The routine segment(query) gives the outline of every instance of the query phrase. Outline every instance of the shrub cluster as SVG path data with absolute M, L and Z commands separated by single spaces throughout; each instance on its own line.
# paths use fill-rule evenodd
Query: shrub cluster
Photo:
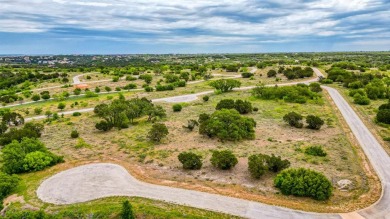
M 213 151 L 211 159 L 210 158 L 211 163 L 213 166 L 223 170 L 227 170 L 232 168 L 233 167 L 238 163 L 238 159 L 236 157 L 231 151 L 227 150 L 223 150 L 221 151 Z
M 267 171 L 278 172 L 290 166 L 290 162 L 288 160 L 284 160 L 279 156 L 275 156 L 273 153 L 272 156 L 271 156 L 263 154 L 257 154 L 249 156 L 248 161 L 248 170 L 252 177 L 258 179 Z
M 284 195 L 291 195 L 305 197 L 310 197 L 316 200 L 327 200 L 332 194 L 332 185 L 330 181 L 322 174 L 318 172 L 312 170 L 301 168 L 296 169 L 289 169 L 285 170 L 278 174 L 274 180 L 274 183 L 277 188 L 279 188 Z
M 251 118 L 247 118 L 240 115 L 236 110 L 232 109 L 231 110 L 225 109 L 215 111 L 212 115 L 205 114 L 201 114 L 198 121 L 200 125 L 199 128 L 199 133 L 211 137 L 216 137 L 222 140 L 227 140 L 236 141 L 244 139 L 254 139 L 255 135 L 254 127 L 256 126 L 256 122 Z
M 304 152 L 306 154 L 314 156 L 318 156 L 323 157 L 327 156 L 327 154 L 323 148 L 321 147 L 323 146 L 310 146 L 306 148 Z
M 201 156 L 191 152 L 183 152 L 178 155 L 179 162 L 180 161 L 182 164 L 184 169 L 196 170 L 201 169 L 202 165 L 202 163 Z
M 2 168 L 3 171 L 9 174 L 20 173 L 34 171 L 38 171 L 43 169 L 48 166 L 51 166 L 63 161 L 63 157 L 58 156 L 54 154 L 47 150 L 43 143 L 36 139 L 30 138 L 23 138 L 20 142 L 16 141 L 12 141 L 12 143 L 6 145 L 2 150 L 2 157 L 4 162 Z
M 249 72 L 244 72 L 241 74 L 242 78 L 249 78 L 253 76 L 254 76 L 254 74 Z
M 244 101 L 239 99 L 235 101 L 231 99 L 223 99 L 217 104 L 216 109 L 216 110 L 227 109 L 235 109 L 241 114 L 246 114 L 252 112 L 253 108 L 251 102 L 247 101 Z
M 302 122 L 303 117 L 302 115 L 295 112 L 291 112 L 284 115 L 283 120 L 291 126 L 294 127 L 298 128 L 302 128 L 303 127 L 303 123 Z M 310 129 L 314 129 L 319 130 L 322 126 L 324 123 L 324 122 L 320 117 L 312 115 L 308 115 L 306 118 L 306 122 L 308 125 L 307 127 Z
M 314 92 L 309 89 L 309 86 L 302 84 L 297 84 L 299 85 L 291 86 L 283 86 L 281 87 L 277 86 L 271 87 L 259 86 L 253 89 L 251 94 L 257 98 L 268 100 L 275 100 L 279 99 L 283 100 L 287 102 L 298 103 L 305 103 L 310 99 L 314 100 L 315 99 L 319 99 L 320 97 L 321 96 Z

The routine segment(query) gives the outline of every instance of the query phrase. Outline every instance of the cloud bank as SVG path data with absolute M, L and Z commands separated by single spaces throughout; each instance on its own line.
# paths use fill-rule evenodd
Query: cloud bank
M 192 1 L 186 0 L 172 0 L 168 1 L 154 0 L 86 0 L 78 1 L 56 0 L 3 0 L 0 6 L 0 53 L 122 53 L 231 52 L 308 51 L 358 50 L 390 50 L 390 3 L 386 0 L 237 0 L 221 0 L 217 1 L 205 0 Z

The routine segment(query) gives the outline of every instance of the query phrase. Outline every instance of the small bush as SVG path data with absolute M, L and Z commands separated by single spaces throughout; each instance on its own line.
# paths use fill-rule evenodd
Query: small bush
M 267 77 L 275 77 L 277 74 L 278 73 L 274 70 L 269 70 L 267 73 Z
M 81 113 L 79 112 L 75 112 L 72 114 L 74 117 L 81 116 Z
M 148 133 L 148 138 L 151 140 L 155 142 L 160 142 L 162 138 L 166 137 L 169 133 L 169 132 L 165 124 L 159 123 L 154 123 L 152 126 L 151 130 Z
M 291 126 L 294 127 L 298 128 L 302 128 L 303 126 L 302 119 L 303 119 L 302 115 L 299 114 L 295 112 L 291 112 L 285 115 L 284 114 L 283 120 Z
M 179 161 L 183 164 L 183 168 L 185 169 L 196 170 L 201 169 L 202 165 L 202 163 L 201 156 L 191 152 L 183 152 L 178 155 L 178 157 Z
M 305 197 L 310 197 L 316 200 L 327 200 L 332 194 L 332 184 L 323 174 L 309 169 L 300 168 L 298 169 L 289 169 L 285 170 L 280 173 L 275 177 L 274 182 L 275 186 L 281 190 L 282 194 L 287 195 L 291 195 Z
M 329 79 L 323 79 L 319 81 L 323 84 L 332 84 L 333 82 L 333 80 Z
M 259 108 L 255 107 L 253 109 L 254 112 L 258 112 Z
M 250 174 L 253 178 L 258 179 L 265 173 L 268 168 L 266 162 L 266 157 L 263 155 L 261 154 L 257 154 L 259 155 L 253 155 L 249 156 L 248 161 L 248 170 Z
M 267 165 L 269 170 L 275 173 L 287 168 L 290 166 L 290 162 L 286 159 L 282 160 L 280 156 L 276 156 L 273 154 L 270 156 L 267 155 L 266 160 Z
M 113 126 L 107 122 L 103 120 L 103 121 L 98 122 L 95 126 L 96 129 L 103 131 L 107 131 L 113 128 Z
M 174 104 L 172 107 L 173 111 L 176 112 L 180 112 L 182 109 L 182 105 L 180 104 Z
M 322 147 L 323 146 L 311 146 L 307 148 L 306 148 L 304 153 L 309 155 L 316 156 L 324 157 L 328 155 L 327 154 Z
M 230 169 L 235 166 L 238 162 L 237 158 L 236 157 L 231 151 L 227 150 L 222 150 L 224 151 L 214 151 L 211 158 L 211 163 L 213 166 L 223 170 L 227 170 Z
M 377 121 L 381 123 L 390 124 L 390 109 L 382 109 L 384 110 L 379 110 L 376 117 Z
M 149 86 L 147 86 L 144 88 L 146 92 L 153 92 L 154 88 Z
M 363 96 L 358 93 L 357 93 L 353 96 L 354 100 L 354 103 L 360 105 L 368 105 L 370 104 L 370 100 L 367 96 Z
M 241 74 L 242 78 L 250 78 L 254 76 L 254 74 L 249 72 L 245 72 Z
M 310 115 L 308 117 L 307 115 L 306 121 L 308 125 L 308 128 L 312 129 L 319 130 L 324 123 L 324 121 L 320 118 L 318 116 Z
M 71 134 L 71 138 L 78 138 L 79 136 L 79 134 L 77 130 L 72 130 Z
M 207 102 L 209 100 L 209 96 L 205 95 L 207 96 L 203 96 L 202 100 L 203 98 L 203 101 Z

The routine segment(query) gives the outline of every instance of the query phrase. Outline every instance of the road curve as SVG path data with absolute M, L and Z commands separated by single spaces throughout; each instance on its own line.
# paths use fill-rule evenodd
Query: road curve
M 367 208 L 358 211 L 345 214 L 323 214 L 299 211 L 291 209 L 263 204 L 246 200 L 201 192 L 183 189 L 150 184 L 138 181 L 127 172 L 123 167 L 113 164 L 93 164 L 77 167 L 57 174 L 44 181 L 37 190 L 38 197 L 45 202 L 57 204 L 68 204 L 82 202 L 104 197 L 113 196 L 136 196 L 160 200 L 215 211 L 226 213 L 248 218 L 347 218 L 390 218 L 390 158 L 374 136 L 368 129 L 351 107 L 335 88 L 324 86 L 322 87 L 327 91 L 349 126 L 378 175 L 382 184 L 382 195 L 379 201 Z M 318 69 L 313 68 L 315 72 L 318 76 L 322 75 Z M 205 92 L 194 94 L 196 96 L 205 94 Z M 240 89 L 250 89 L 250 87 Z

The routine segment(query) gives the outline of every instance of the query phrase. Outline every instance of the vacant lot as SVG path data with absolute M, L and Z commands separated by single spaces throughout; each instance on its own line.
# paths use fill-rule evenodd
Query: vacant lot
M 370 183 L 372 179 L 364 173 L 356 148 L 349 141 L 330 105 L 325 98 L 317 103 L 299 104 L 292 104 L 281 101 L 267 101 L 252 99 L 249 91 L 210 96 L 210 102 L 197 101 L 183 105 L 183 111 L 176 113 L 172 112 L 171 104 L 161 104 L 167 109 L 168 117 L 163 122 L 167 125 L 170 133 L 166 139 L 160 144 L 154 144 L 145 139 L 151 124 L 142 119 L 137 120 L 136 124 L 127 129 L 115 130 L 106 133 L 100 132 L 94 128 L 95 123 L 100 120 L 91 113 L 76 117 L 70 117 L 61 122 L 54 122 L 48 125 L 42 138 L 46 145 L 58 154 L 64 155 L 68 166 L 78 165 L 82 163 L 102 161 L 118 163 L 126 167 L 136 177 L 149 182 L 182 187 L 223 194 L 302 209 L 317 211 L 345 211 L 365 206 L 374 201 L 375 197 L 370 198 L 364 195 L 371 190 Z M 255 180 L 250 177 L 247 170 L 247 156 L 257 153 L 274 154 L 291 161 L 292 167 L 305 167 L 317 170 L 322 172 L 335 183 L 342 179 L 350 179 L 353 183 L 353 189 L 349 191 L 341 191 L 335 189 L 334 196 L 327 202 L 319 202 L 308 199 L 281 196 L 273 186 L 273 180 L 274 174 L 267 174 L 259 180 Z M 182 127 L 187 124 L 187 119 L 197 119 L 198 115 L 204 112 L 209 113 L 213 112 L 218 101 L 225 98 L 240 99 L 248 99 L 260 110 L 246 116 L 254 118 L 257 123 L 255 140 L 236 142 L 223 142 L 199 135 L 196 128 L 192 133 Z M 287 126 L 282 120 L 283 115 L 293 110 L 304 115 L 315 114 L 324 119 L 326 123 L 321 130 L 297 129 Z M 213 168 L 209 161 L 212 150 L 231 149 L 239 158 L 238 166 L 229 171 L 223 171 Z M 203 168 L 198 171 L 183 171 L 176 155 L 184 151 L 192 151 L 202 155 L 204 162 Z M 302 150 L 311 145 L 322 145 L 329 156 L 321 158 L 305 155 Z M 80 133 L 80 139 L 70 139 L 70 131 L 76 128 Z

